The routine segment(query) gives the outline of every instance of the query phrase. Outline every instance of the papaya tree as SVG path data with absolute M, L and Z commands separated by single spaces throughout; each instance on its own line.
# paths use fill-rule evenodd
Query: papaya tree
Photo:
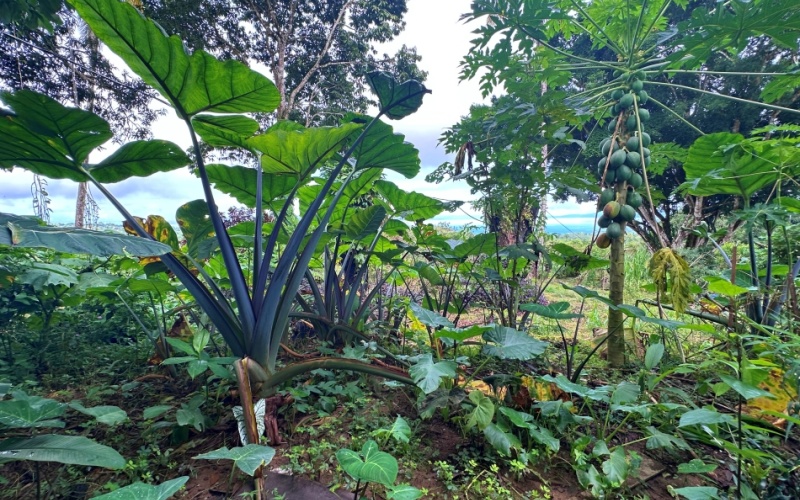
M 791 0 L 774 2 L 733 0 L 724 4 L 700 2 L 692 3 L 692 15 L 680 23 L 671 22 L 670 12 L 690 7 L 687 0 L 630 2 L 623 0 L 476 0 L 465 20 L 482 20 L 470 53 L 464 58 L 462 78 L 480 77 L 484 92 L 488 94 L 498 85 L 512 92 L 521 67 L 532 85 L 565 90 L 570 94 L 566 102 L 577 111 L 581 119 L 564 125 L 580 126 L 595 121 L 605 121 L 610 135 L 601 143 L 601 159 L 586 159 L 592 179 L 599 184 L 602 215 L 596 219 L 603 232 L 595 237 L 595 245 L 611 247 L 609 320 L 608 325 L 608 359 L 611 366 L 618 367 L 624 363 L 623 313 L 617 306 L 623 303 L 624 265 L 624 238 L 626 229 L 639 214 L 644 224 L 656 219 L 648 168 L 651 163 L 651 138 L 646 130 L 651 109 L 660 108 L 673 115 L 688 127 L 696 127 L 648 93 L 654 86 L 679 89 L 688 87 L 669 80 L 671 74 L 696 73 L 713 77 L 715 73 L 703 64 L 717 50 L 733 57 L 751 48 L 751 41 L 759 37 L 771 40 L 778 46 L 794 51 L 800 27 L 800 15 Z M 682 258 L 671 249 L 662 227 L 652 226 L 658 245 L 666 250 L 676 267 L 689 270 Z M 746 99 L 706 90 L 697 86 L 687 90 L 735 102 L 751 102 Z M 794 86 L 797 82 L 785 80 L 792 75 L 761 71 L 750 74 Z M 677 285 L 678 307 L 686 302 L 688 291 L 686 275 L 672 284 Z M 752 102 L 755 108 L 797 114 L 797 110 L 777 104 Z M 585 57 L 576 48 L 588 43 L 599 57 Z M 580 81 L 588 75 L 592 84 Z
M 279 93 L 272 81 L 238 61 L 221 61 L 203 51 L 187 52 L 178 36 L 167 36 L 160 27 L 130 5 L 116 0 L 69 0 L 100 41 L 167 101 L 186 127 L 193 144 L 193 166 L 204 191 L 206 215 L 198 219 L 205 224 L 187 235 L 187 251 L 202 252 L 204 240 L 213 239 L 231 291 L 227 291 L 200 266 L 191 267 L 192 257 L 163 244 L 152 250 L 191 294 L 224 339 L 234 356 L 250 443 L 259 441 L 251 397 L 269 395 L 278 385 L 301 373 L 321 368 L 353 370 L 414 384 L 406 373 L 355 360 L 332 357 L 320 357 L 278 367 L 277 359 L 299 289 L 321 241 L 329 237 L 329 222 L 349 186 L 374 169 L 390 169 L 412 178 L 420 169 L 418 152 L 379 118 L 399 119 L 417 110 L 428 90 L 416 80 L 400 83 L 384 73 L 371 73 L 367 80 L 380 102 L 376 118 L 356 116 L 337 127 L 307 128 L 281 121 L 261 133 L 258 122 L 244 113 L 272 113 L 279 105 Z M 4 140 L 0 146 L 0 167 L 22 168 L 47 177 L 87 181 L 105 195 L 140 237 L 133 240 L 147 243 L 155 240 L 150 231 L 115 198 L 106 183 L 181 168 L 191 162 L 179 148 L 165 141 L 141 141 L 125 144 L 105 160 L 93 165 L 84 162 L 89 152 L 111 138 L 107 122 L 92 113 L 64 106 L 43 95 L 25 90 L 1 95 L 8 110 L 0 125 Z M 217 208 L 213 187 L 237 178 L 254 180 L 255 220 L 251 235 L 252 263 L 247 271 Z M 212 147 L 238 147 L 258 157 L 256 168 L 204 164 L 200 140 Z M 303 185 L 317 185 L 304 213 L 288 232 L 285 226 Z M 4 216 L 3 243 L 21 245 L 11 216 Z M 265 234 L 264 207 L 271 203 L 277 207 L 275 220 Z M 335 165 L 323 178 L 314 175 L 329 160 Z M 69 240 L 73 231 L 62 231 Z

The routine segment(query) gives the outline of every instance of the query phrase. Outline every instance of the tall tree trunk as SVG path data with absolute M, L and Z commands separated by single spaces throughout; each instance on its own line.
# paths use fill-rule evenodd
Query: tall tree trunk
M 78 191 L 76 200 L 75 217 L 74 226 L 80 228 L 85 227 L 87 202 L 88 198 L 88 187 L 86 182 L 80 182 L 78 186 Z
M 625 253 L 624 248 L 624 235 L 627 223 L 622 222 L 622 235 L 612 241 L 610 255 L 610 287 L 609 298 L 615 305 L 624 304 Z M 625 342 L 623 324 L 624 318 L 621 310 L 609 308 L 608 319 L 607 359 L 610 367 L 619 368 L 623 366 L 625 361 Z M 618 203 L 625 205 L 627 190 L 627 183 L 617 183 L 616 191 Z

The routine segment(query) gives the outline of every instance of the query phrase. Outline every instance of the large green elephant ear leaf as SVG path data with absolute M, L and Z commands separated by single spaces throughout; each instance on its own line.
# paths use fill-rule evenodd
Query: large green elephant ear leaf
M 186 240 L 187 250 L 187 254 L 193 258 L 198 259 L 205 259 L 209 258 L 216 244 L 215 233 L 211 220 L 207 202 L 201 199 L 189 202 L 184 204 L 179 207 L 176 213 L 176 219 L 183 235 Z
M 104 160 L 88 168 L 89 172 L 98 182 L 107 183 L 119 182 L 131 177 L 146 177 L 157 172 L 168 172 L 186 166 L 192 162 L 179 146 L 171 142 L 162 140 L 150 140 L 146 141 L 136 141 L 125 144 Z
M 419 173 L 420 169 L 419 151 L 411 144 L 404 141 L 405 136 L 401 134 L 395 134 L 391 126 L 380 121 L 376 121 L 365 135 L 354 151 L 353 156 L 356 160 L 356 169 L 377 168 L 383 168 L 393 170 L 408 178 L 413 178 Z M 354 123 L 367 123 L 372 119 L 362 115 L 350 114 L 345 117 L 344 121 Z
M 418 81 L 412 80 L 401 83 L 397 82 L 391 75 L 380 71 L 368 73 L 367 78 L 368 83 L 379 99 L 380 111 L 391 119 L 400 119 L 413 113 L 422 105 L 423 96 L 431 91 Z
M 259 130 L 259 123 L 255 120 L 246 116 L 236 115 L 225 116 L 204 114 L 195 117 L 191 120 L 195 130 L 205 143 L 214 147 L 238 147 L 249 149 L 246 143 L 247 139 L 253 136 Z
M 262 154 L 261 159 L 262 170 L 266 173 L 288 175 L 305 178 L 325 161 L 339 151 L 344 141 L 361 128 L 361 124 L 347 123 L 339 127 L 324 127 L 304 129 L 293 129 L 279 122 L 276 126 L 271 127 L 267 132 L 253 137 L 247 140 L 247 145 Z
M 162 255 L 171 251 L 171 246 L 159 242 L 115 233 L 107 233 L 82 229 L 44 226 L 40 225 L 37 219 L 30 217 L 24 217 L 8 214 L 0 213 L 0 245 L 5 245 L 32 248 L 49 248 L 57 251 L 69 253 L 80 253 L 106 257 L 127 253 L 134 256 L 144 257 L 149 256 Z
M 69 179 L 81 182 L 88 179 L 82 169 L 82 164 L 92 150 L 106 142 L 113 136 L 107 122 L 95 114 L 75 108 L 65 107 L 53 99 L 38 93 L 26 90 L 21 90 L 15 93 L 0 93 L 3 102 L 13 110 L 13 114 L 6 115 L 0 122 L 0 167 L 11 168 L 16 166 L 53 179 Z
M 233 197 L 239 202 L 251 208 L 256 208 L 256 191 L 257 173 L 256 169 L 242 166 L 230 166 L 219 164 L 211 164 L 206 167 L 209 179 L 216 189 Z M 264 173 L 263 178 L 262 197 L 266 205 L 288 194 L 297 182 L 297 177 L 292 176 Z
M 12 438 L 0 441 L 0 463 L 16 460 L 26 460 L 52 462 L 67 464 L 104 467 L 111 469 L 120 469 L 125 466 L 126 460 L 117 452 L 111 448 L 81 436 L 51 435 L 40 435 L 30 438 Z
M 689 149 L 688 157 L 684 165 L 686 180 L 679 189 L 692 195 L 703 196 L 725 194 L 749 198 L 759 190 L 777 181 L 780 173 L 770 151 L 751 151 L 751 144 L 740 135 L 723 132 L 703 136 L 697 139 Z
M 383 197 L 385 202 L 390 205 L 393 214 L 400 216 L 406 220 L 413 221 L 430 219 L 440 214 L 447 208 L 445 203 L 441 201 L 417 192 L 408 192 L 401 189 L 394 183 L 382 180 L 376 183 L 376 189 Z
M 205 111 L 223 113 L 272 112 L 280 102 L 280 93 L 269 79 L 238 61 L 220 61 L 201 49 L 189 55 L 179 37 L 166 35 L 158 25 L 145 17 L 134 7 L 128 3 L 115 0 L 68 0 L 99 39 L 124 61 L 128 66 L 148 84 L 160 92 L 172 105 L 180 117 L 185 119 Z

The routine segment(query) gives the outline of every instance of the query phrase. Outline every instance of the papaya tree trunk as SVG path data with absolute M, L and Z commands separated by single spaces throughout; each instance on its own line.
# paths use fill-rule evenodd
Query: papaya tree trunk
M 615 305 L 624 304 L 624 280 L 625 258 L 624 239 L 625 229 L 627 224 L 622 222 L 622 233 L 619 237 L 612 240 L 610 251 L 610 285 L 609 298 Z M 621 310 L 609 308 L 608 321 L 607 360 L 610 367 L 618 368 L 623 366 L 625 359 L 625 342 L 623 324 L 624 318 Z M 627 190 L 627 183 L 617 183 L 616 190 L 617 200 L 621 205 L 625 205 Z

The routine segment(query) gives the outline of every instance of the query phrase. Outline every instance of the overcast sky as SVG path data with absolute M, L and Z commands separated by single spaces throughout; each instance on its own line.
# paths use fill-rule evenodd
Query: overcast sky
M 406 17 L 407 29 L 392 44 L 381 49 L 391 53 L 402 44 L 416 47 L 422 58 L 421 67 L 429 73 L 426 84 L 434 93 L 425 96 L 421 110 L 400 121 L 392 121 L 395 131 L 405 134 L 407 140 L 419 148 L 423 170 L 417 178 L 410 181 L 396 175 L 389 178 L 404 189 L 418 191 L 438 198 L 467 201 L 473 199 L 465 182 L 447 182 L 436 185 L 425 183 L 424 176 L 445 161 L 452 160 L 437 143 L 443 131 L 458 122 L 461 116 L 466 115 L 471 104 L 482 101 L 477 81 L 459 82 L 459 61 L 468 52 L 473 26 L 459 22 L 459 16 L 469 9 L 470 0 L 450 0 L 433 2 L 429 0 L 408 0 L 409 11 Z M 160 214 L 173 221 L 176 208 L 186 202 L 203 197 L 200 184 L 186 169 L 171 172 L 155 174 L 147 178 L 133 178 L 107 187 L 134 215 Z M 11 173 L 0 171 L 0 211 L 21 214 L 31 214 L 31 184 L 33 177 L 29 172 L 18 169 Z M 48 180 L 48 189 L 53 211 L 52 222 L 69 224 L 74 218 L 74 203 L 77 185 L 70 181 Z M 189 143 L 183 128 L 175 119 L 159 120 L 154 127 L 154 137 L 170 140 L 185 148 Z M 465 204 L 464 211 L 443 215 L 436 219 L 459 225 L 474 221 L 478 214 Z M 117 222 L 122 219 L 100 193 L 94 192 L 102 221 Z M 580 224 L 573 215 L 584 211 L 571 204 L 550 207 L 550 214 Z M 222 211 L 237 203 L 225 195 L 219 194 L 216 201 Z M 98 161 L 101 157 L 92 157 L 91 161 Z

